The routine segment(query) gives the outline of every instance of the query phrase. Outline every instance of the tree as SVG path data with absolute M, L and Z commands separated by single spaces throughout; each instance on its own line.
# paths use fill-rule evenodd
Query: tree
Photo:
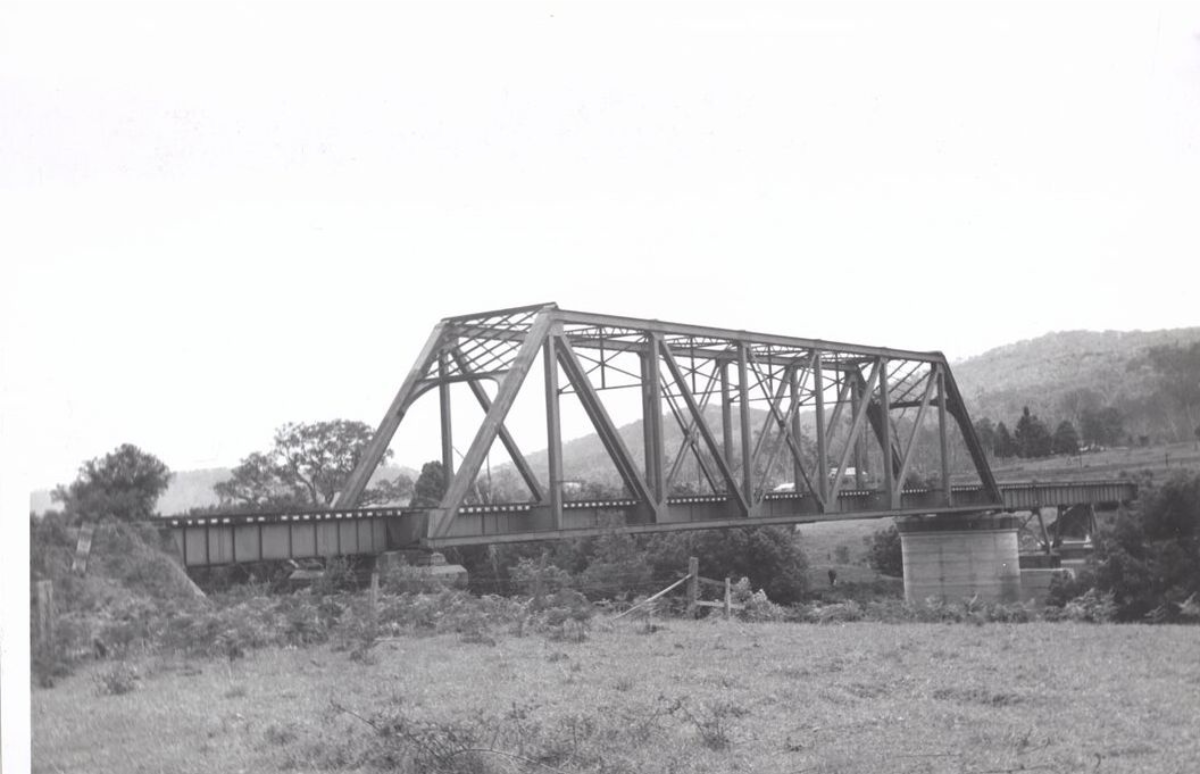
M 276 508 L 328 508 L 346 484 L 372 436 L 371 428 L 362 422 L 339 420 L 311 423 L 286 423 L 276 431 L 273 449 L 266 453 L 255 452 L 249 455 L 232 471 L 231 478 L 214 486 L 223 506 L 253 509 Z M 397 500 L 405 496 L 411 484 L 402 474 L 395 479 L 367 489 L 358 502 L 365 505 Z M 389 449 L 384 455 L 385 460 L 392 454 Z
M 1016 443 L 1018 456 L 1025 458 L 1038 458 L 1050 456 L 1053 446 L 1052 436 L 1044 423 L 1025 406 L 1014 433 L 1014 439 Z
M 1118 444 L 1124 434 L 1123 419 L 1120 410 L 1114 407 L 1106 407 L 1098 409 L 1086 409 L 1081 416 L 1081 433 L 1083 442 L 1088 445 L 1098 445 L 1105 446 Z
M 80 468 L 77 478 L 68 487 L 58 486 L 52 494 L 52 500 L 63 503 L 65 514 L 72 520 L 110 516 L 121 521 L 143 520 L 153 517 L 158 498 L 167 488 L 172 475 L 167 466 L 154 456 L 144 452 L 133 444 L 123 444 L 111 453 L 87 462 Z
M 987 453 L 996 454 L 997 432 L 991 419 L 984 417 L 975 422 L 974 426 L 976 434 L 982 447 Z
M 1018 446 L 1004 422 L 999 422 L 996 428 L 995 453 L 996 457 L 1001 458 L 1010 458 L 1018 454 Z
M 1176 346 L 1160 346 L 1150 348 L 1146 353 L 1146 360 L 1158 376 L 1161 390 L 1183 409 L 1187 427 L 1192 427 L 1195 420 L 1195 410 L 1200 407 L 1200 342 L 1196 342 L 1187 348 Z
M 579 576 L 579 589 L 590 597 L 598 599 L 613 598 L 623 593 L 648 592 L 651 579 L 651 567 L 644 552 L 633 535 L 612 530 L 601 535 L 591 546 L 591 555 L 587 566 Z
M 662 581 L 675 580 L 677 572 L 686 567 L 689 555 L 699 558 L 700 575 L 713 578 L 732 577 L 748 577 L 754 587 L 763 589 L 771 600 L 783 604 L 789 604 L 800 600 L 807 589 L 807 560 L 794 531 L 779 527 L 755 527 L 656 534 L 647 538 L 647 559 L 655 569 L 655 579 Z
M 1160 485 L 1148 481 L 1141 485 L 1138 501 L 1133 509 L 1119 516 L 1114 525 L 1101 533 L 1096 558 L 1096 583 L 1102 591 L 1111 591 L 1118 606 L 1120 619 L 1129 620 L 1140 619 L 1159 610 L 1167 620 L 1175 617 L 1186 602 L 1200 594 L 1200 474 L 1193 472 L 1178 472 Z
M 410 504 L 415 507 L 435 507 L 440 504 L 445 494 L 448 484 L 443 466 L 440 461 L 432 461 L 424 464 L 414 487 L 412 500 Z
M 1053 437 L 1052 445 L 1054 454 L 1077 454 L 1079 451 L 1079 436 L 1073 424 L 1069 421 L 1063 420 L 1057 427 Z
M 1103 399 L 1101 395 L 1093 389 L 1083 387 L 1069 390 L 1058 399 L 1058 411 L 1075 425 L 1080 424 L 1084 412 L 1091 410 L 1096 410 L 1101 406 Z
M 863 540 L 868 542 L 868 558 L 871 567 L 881 574 L 896 577 L 903 577 L 903 562 L 901 537 L 897 527 L 893 525 L 887 528 L 876 531 L 872 536 Z

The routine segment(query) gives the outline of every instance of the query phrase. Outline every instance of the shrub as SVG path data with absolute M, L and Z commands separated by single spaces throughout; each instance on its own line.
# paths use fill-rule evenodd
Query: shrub
M 102 695 L 121 695 L 135 691 L 139 687 L 140 676 L 135 668 L 125 662 L 121 661 L 104 671 L 96 675 L 95 679 L 97 686 L 97 691 Z
M 783 621 L 786 617 L 786 610 L 769 599 L 765 591 L 752 589 L 748 578 L 742 578 L 730 588 L 732 601 L 744 607 L 739 613 L 739 617 L 744 620 L 756 622 Z
M 518 592 L 527 596 L 533 596 L 539 589 L 543 593 L 555 593 L 572 585 L 573 579 L 570 573 L 552 564 L 547 564 L 543 566 L 540 559 L 522 558 L 511 571 L 511 575 L 514 585 Z
M 579 576 L 578 587 L 593 599 L 610 599 L 646 589 L 651 584 L 652 574 L 646 554 L 632 535 L 615 532 L 606 533 L 598 538 L 592 560 Z
M 647 557 L 659 582 L 671 582 L 687 565 L 689 556 L 697 556 L 701 575 L 708 577 L 746 577 L 755 588 L 763 589 L 770 599 L 781 604 L 791 604 L 802 599 L 807 589 L 807 559 L 793 530 L 777 527 L 759 527 L 698 531 L 655 535 L 648 538 Z
M 1200 592 L 1200 472 L 1178 472 L 1159 486 L 1148 479 L 1141 483 L 1141 492 L 1135 508 L 1119 516 L 1114 524 L 1099 536 L 1095 567 L 1095 580 L 1098 590 L 1112 594 L 1118 620 L 1174 620 L 1172 612 L 1191 596 Z
M 581 593 L 568 589 L 563 589 L 543 599 L 540 609 L 532 611 L 529 622 L 533 630 L 546 634 L 550 640 L 567 640 L 579 642 L 585 640 L 589 632 L 594 609 L 588 600 Z
M 1077 622 L 1104 623 L 1114 620 L 1118 611 L 1112 592 L 1104 593 L 1099 592 L 1095 589 L 1091 589 L 1084 594 L 1069 601 L 1062 607 L 1060 612 L 1053 608 L 1047 608 L 1051 620 L 1067 620 Z
M 868 545 L 868 560 L 871 567 L 881 574 L 896 577 L 903 577 L 903 570 L 902 547 L 900 534 L 896 526 L 892 525 L 888 528 L 876 531 L 870 538 L 864 538 Z

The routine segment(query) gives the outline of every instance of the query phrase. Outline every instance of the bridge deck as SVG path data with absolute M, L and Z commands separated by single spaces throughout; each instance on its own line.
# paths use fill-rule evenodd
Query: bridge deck
M 563 529 L 553 529 L 545 506 L 522 504 L 463 506 L 449 534 L 433 541 L 423 538 L 429 512 L 420 508 L 369 508 L 279 513 L 233 513 L 202 517 L 177 517 L 164 520 L 187 567 L 349 555 L 364 555 L 421 544 L 432 547 L 530 541 L 595 535 L 615 528 L 634 533 L 805 523 L 936 513 L 959 513 L 997 509 L 981 487 L 953 487 L 950 507 L 943 504 L 938 490 L 905 490 L 898 507 L 889 507 L 880 492 L 864 490 L 845 491 L 838 499 L 836 512 L 819 512 L 813 499 L 803 494 L 773 493 L 765 495 L 753 518 L 734 516 L 725 496 L 670 497 L 662 520 L 641 523 L 634 518 L 636 500 L 564 502 Z M 1041 507 L 1118 504 L 1136 497 L 1136 485 L 1121 481 L 1000 484 L 1006 511 L 1021 511 Z

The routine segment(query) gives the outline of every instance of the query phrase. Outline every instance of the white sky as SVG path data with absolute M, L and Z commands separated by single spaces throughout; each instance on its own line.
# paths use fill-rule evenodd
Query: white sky
M 1194 326 L 1200 158 L 1200 15 L 1194 5 L 865 6 L 572 4 L 390 5 L 203 4 L 5 6 L 0 16 L 0 241 L 4 254 L 2 366 L 6 432 L 23 439 L 19 461 L 36 487 L 69 481 L 81 462 L 131 440 L 177 469 L 234 464 L 284 422 L 346 417 L 376 423 L 432 326 L 442 316 L 552 300 L 570 308 L 917 349 L 940 349 L 957 358 L 1052 330 Z
M 1065 329 L 1149 329 L 1196 325 L 1200 144 L 1200 13 L 1195 5 L 971 5 L 529 4 L 34 4 L 5 3 L 0 9 L 0 384 L 6 506 L 21 514 L 29 489 L 69 481 L 82 461 L 132 441 L 178 469 L 233 464 L 251 450 L 266 448 L 279 423 L 345 417 L 376 423 L 433 324 L 443 316 L 549 300 L 571 308 L 972 356 L 1000 344 Z

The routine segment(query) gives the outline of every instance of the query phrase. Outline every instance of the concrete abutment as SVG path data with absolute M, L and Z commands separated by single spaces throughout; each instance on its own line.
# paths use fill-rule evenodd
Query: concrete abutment
M 911 516 L 896 518 L 902 546 L 905 596 L 908 602 L 919 602 L 932 597 L 947 602 L 955 602 L 974 597 L 985 603 L 1017 603 L 1021 597 L 1021 584 L 1016 517 L 1005 514 L 977 513 L 979 514 Z

